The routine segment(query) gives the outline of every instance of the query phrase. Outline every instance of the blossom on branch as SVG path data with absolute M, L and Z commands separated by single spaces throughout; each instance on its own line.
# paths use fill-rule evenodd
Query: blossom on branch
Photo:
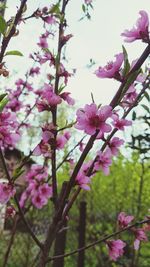
M 150 41 L 149 34 L 149 20 L 147 12 L 143 10 L 139 11 L 140 17 L 137 21 L 135 26 L 130 30 L 124 30 L 126 31 L 121 34 L 126 39 L 123 41 L 128 42 L 132 42 L 136 40 L 140 39 L 144 42 L 146 42 L 146 43 Z
M 144 242 L 148 241 L 147 237 L 145 233 L 144 229 L 140 228 L 136 229 L 132 229 L 132 230 L 134 234 L 136 239 L 135 238 L 134 245 L 134 249 L 137 250 L 139 249 L 140 243 L 142 241 L 146 241 Z
M 7 183 L 3 182 L 5 183 L 0 183 L 0 203 L 3 204 L 7 203 L 10 199 L 12 197 L 15 195 L 16 191 L 15 189 L 11 184 Z
M 108 246 L 109 254 L 110 258 L 115 261 L 121 256 L 124 254 L 124 248 L 126 245 L 126 243 L 119 239 L 117 240 L 111 240 L 106 242 L 107 248 Z
M 120 214 L 119 212 L 118 219 L 118 223 L 120 228 L 123 228 L 128 226 L 130 222 L 134 219 L 134 216 L 126 215 L 126 213 L 125 212 L 121 212 Z
M 117 137 L 115 137 L 111 139 L 108 144 L 109 148 L 111 151 L 112 155 L 117 156 L 118 155 L 119 147 L 124 144 L 124 140 Z
M 112 155 L 109 149 L 107 149 L 107 150 L 103 152 L 101 151 L 98 153 L 96 162 L 95 162 L 94 166 L 94 170 L 97 171 L 101 169 L 104 173 L 106 175 L 110 174 L 109 173 L 109 167 L 111 166 L 112 162 Z
M 116 59 L 115 61 L 111 61 L 107 63 L 107 65 L 103 67 L 99 67 L 95 72 L 96 76 L 100 78 L 113 78 L 117 80 L 121 81 L 122 79 L 120 71 L 121 70 L 121 66 L 124 60 L 124 56 L 123 53 L 118 53 L 120 54 L 115 55 Z
M 113 120 L 112 124 L 116 129 L 124 131 L 125 126 L 131 126 L 132 125 L 132 121 L 130 121 L 126 119 L 120 119 L 118 115 L 116 114 L 113 115 Z
M 79 109 L 77 112 L 77 121 L 76 128 L 80 130 L 84 130 L 84 132 L 90 135 L 91 135 L 95 134 L 96 130 L 99 130 L 103 135 L 103 133 L 107 133 L 111 131 L 111 126 L 107 123 L 106 122 L 107 119 L 111 117 L 112 113 L 112 109 L 111 106 L 104 106 L 99 109 L 96 105 L 96 104 L 93 103 L 89 105 L 85 105 L 84 109 Z

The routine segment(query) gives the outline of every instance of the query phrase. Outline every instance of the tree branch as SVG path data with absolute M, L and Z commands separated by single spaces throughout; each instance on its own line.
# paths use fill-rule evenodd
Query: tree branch
M 7 37 L 4 36 L 2 42 L 2 46 L 0 54 L 0 63 L 2 62 L 4 55 L 5 52 L 7 47 L 10 40 L 14 34 L 16 29 L 16 27 L 20 19 L 24 8 L 27 1 L 28 0 L 22 0 L 21 3 L 20 7 L 17 13 L 16 14 L 14 21 L 14 22 L 9 33 Z
M 104 242 L 111 238 L 116 236 L 126 231 L 130 230 L 134 227 L 136 227 L 146 223 L 149 223 L 150 221 L 150 219 L 148 219 L 138 222 L 135 223 L 131 225 L 113 233 L 97 240 L 96 241 L 91 243 L 88 245 L 72 251 L 72 252 L 67 253 L 62 255 L 58 255 L 53 257 L 49 257 L 47 261 L 46 262 L 46 263 L 54 260 L 70 256 L 76 254 L 80 252 L 88 249 L 95 246 L 100 243 Z

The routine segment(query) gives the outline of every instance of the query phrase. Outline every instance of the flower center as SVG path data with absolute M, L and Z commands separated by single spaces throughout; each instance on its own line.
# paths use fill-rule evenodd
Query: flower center
M 98 128 L 100 124 L 100 120 L 98 115 L 96 115 L 96 116 L 91 118 L 90 121 L 90 125 L 94 127 Z

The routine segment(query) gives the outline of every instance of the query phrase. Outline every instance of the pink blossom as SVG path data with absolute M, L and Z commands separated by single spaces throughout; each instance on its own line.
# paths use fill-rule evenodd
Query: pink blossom
M 30 195 L 26 192 L 28 191 L 24 191 L 21 195 L 19 202 L 20 207 L 23 208 L 24 207 L 27 200 L 29 196 Z
M 42 48 L 48 48 L 48 44 L 46 38 L 40 37 L 40 41 L 37 43 L 39 47 L 40 46 Z
M 27 187 L 26 189 L 21 196 L 19 203 L 20 203 L 21 207 L 24 207 L 27 200 L 32 202 L 32 203 L 35 207 L 40 209 L 41 208 L 45 205 L 47 204 L 49 198 L 52 197 L 52 186 L 47 183 L 46 182 L 48 178 L 48 170 L 47 168 L 40 165 L 34 164 L 24 177 L 27 183 Z
M 103 67 L 99 67 L 98 70 L 95 71 L 96 76 L 100 78 L 114 78 L 118 80 L 121 80 L 120 69 L 124 59 L 124 57 L 123 53 L 121 53 L 116 55 L 115 54 L 116 59 L 113 63 L 113 61 L 109 62 L 108 63 L 107 65 Z
M 130 30 L 125 30 L 121 35 L 125 37 L 125 42 L 132 42 L 139 39 L 143 40 L 145 42 L 149 42 L 149 29 L 148 31 L 149 24 L 149 20 L 147 12 L 143 10 L 139 11 L 140 17 L 137 21 L 135 26 Z
M 8 207 L 7 205 L 5 217 L 6 218 L 12 217 L 13 218 L 15 216 L 16 212 L 15 208 L 13 207 L 15 206 L 10 205 Z
M 147 78 L 147 74 L 145 73 L 141 73 L 137 76 L 136 81 L 137 81 L 141 83 L 145 82 L 146 78 Z
M 60 94 L 60 97 L 70 105 L 74 105 L 75 104 L 75 100 L 74 99 L 70 97 L 70 93 L 68 92 L 64 92 Z
M 113 116 L 113 120 L 115 121 L 112 122 L 113 126 L 119 130 L 120 130 L 124 131 L 124 127 L 127 126 L 131 126 L 132 125 L 132 121 L 131 121 L 124 119 L 120 119 L 118 115 L 116 114 L 114 115 Z
M 80 171 L 77 176 L 76 179 L 76 184 L 78 184 L 82 189 L 86 190 L 90 190 L 90 185 L 89 187 L 90 180 L 91 179 L 87 176 L 81 171 Z
M 86 5 L 87 4 L 91 4 L 93 0 L 85 0 Z
M 110 174 L 109 173 L 109 167 L 111 166 L 112 162 L 112 155 L 109 149 L 108 149 L 104 152 L 102 152 L 100 151 L 97 156 L 97 161 L 96 161 L 94 166 L 94 170 L 97 171 L 101 169 L 104 173 L 106 175 Z
M 123 250 L 126 245 L 126 243 L 119 239 L 117 240 L 111 240 L 106 242 L 107 248 L 108 246 L 109 254 L 110 258 L 115 261 L 121 256 L 124 254 L 124 250 Z
M 28 82 L 21 79 L 18 79 L 15 84 L 16 84 L 17 88 L 18 91 L 19 89 L 20 95 L 22 90 L 21 87 L 26 88 L 29 90 L 27 91 L 32 91 L 33 90 L 32 85 L 33 84 L 28 83 Z
M 59 72 L 59 76 L 64 78 L 64 82 L 66 86 L 68 82 L 68 78 L 72 76 L 72 74 L 67 71 L 62 63 L 60 65 Z
M 120 228 L 123 228 L 128 226 L 130 222 L 134 219 L 134 216 L 126 215 L 126 213 L 125 212 L 121 212 L 120 214 L 119 212 L 118 219 L 118 223 Z
M 108 144 L 111 151 L 112 155 L 117 156 L 118 154 L 119 148 L 123 143 L 124 145 L 124 140 L 121 139 L 117 137 L 115 137 L 111 140 L 110 140 L 109 144 Z
M 140 241 L 146 241 L 144 242 L 148 241 L 147 237 L 144 231 L 144 229 L 140 228 L 136 229 L 133 229 L 134 234 L 136 239 L 135 238 L 134 245 L 134 249 L 137 250 L 139 249 Z
M 38 156 L 42 155 L 46 157 L 50 157 L 51 159 L 51 145 L 49 143 L 45 142 L 42 140 L 35 148 L 33 151 L 33 154 L 36 156 Z
M 27 182 L 30 182 L 35 180 L 36 178 L 38 181 L 45 180 L 48 176 L 48 172 L 47 168 L 42 166 L 43 165 L 33 164 L 31 167 L 31 168 L 26 174 L 24 177 Z
M 56 127 L 51 123 L 47 124 L 46 125 L 42 127 L 42 138 L 44 142 L 48 142 L 49 140 L 54 139 L 54 132 L 56 129 Z
M 43 90 L 39 90 L 37 93 L 41 96 L 41 100 L 37 100 L 36 107 L 37 105 L 38 111 L 50 110 L 54 107 L 61 103 L 62 100 L 60 96 L 55 94 L 53 88 L 53 87 L 48 84 L 45 84 Z
M 48 198 L 52 197 L 52 186 L 50 186 L 46 183 L 45 183 L 41 185 L 40 185 L 38 189 L 38 191 L 41 197 L 42 196 L 46 198 Z
M 69 132 L 67 132 L 63 135 L 58 135 L 57 138 L 56 143 L 56 147 L 59 151 L 59 149 L 63 149 L 67 142 L 70 138 L 71 136 Z
M 10 198 L 14 196 L 16 191 L 15 189 L 11 184 L 7 183 L 3 182 L 5 183 L 0 183 L 0 203 L 2 204 L 6 204 L 10 199 Z
M 40 195 L 39 194 L 37 191 L 33 196 L 32 198 L 32 202 L 35 207 L 39 209 L 40 209 L 45 205 L 47 204 L 48 200 L 47 198 L 43 197 Z
M 54 16 L 52 14 L 51 16 L 47 16 L 43 17 L 44 22 L 48 23 L 46 24 L 51 24 L 51 25 L 56 23 L 56 20 Z
M 6 107 L 7 108 L 11 110 L 13 112 L 19 111 L 23 106 L 23 103 L 19 100 L 16 98 L 14 98 L 14 96 L 9 95 L 9 98 L 10 100 Z
M 76 128 L 80 130 L 84 130 L 84 132 L 91 135 L 95 134 L 96 130 L 98 130 L 102 132 L 102 133 L 109 132 L 111 131 L 111 127 L 110 125 L 106 123 L 106 121 L 112 114 L 112 108 L 109 106 L 104 106 L 99 109 L 97 108 L 96 104 L 93 103 L 89 105 L 85 105 L 84 109 L 79 109 L 77 112 L 77 121 Z
M 128 106 L 133 103 L 134 103 L 135 99 L 136 101 L 137 95 L 138 95 L 134 86 L 135 85 L 131 85 L 127 91 L 123 99 L 123 106 Z
M 48 61 L 49 61 L 49 65 L 51 66 L 55 65 L 55 58 L 51 52 L 45 52 L 43 56 L 44 57 L 38 56 L 38 60 L 40 64 L 43 64 L 47 62 Z
M 29 72 L 29 75 L 33 77 L 34 77 L 36 73 L 37 76 L 40 72 L 40 68 L 38 67 L 34 67 L 36 68 L 32 67 Z
M 0 114 L 0 145 L 3 147 L 12 146 L 14 147 L 19 140 L 20 139 L 20 135 L 17 129 L 19 124 L 18 124 L 16 116 L 14 113 L 7 112 L 3 112 L 1 113 Z
M 85 144 L 86 143 L 80 142 L 79 146 L 79 150 L 82 152 L 84 150 Z

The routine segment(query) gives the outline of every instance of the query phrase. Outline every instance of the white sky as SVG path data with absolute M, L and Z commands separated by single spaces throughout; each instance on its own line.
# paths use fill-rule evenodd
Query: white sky
M 81 5 L 84 0 L 70 0 L 67 13 L 68 19 L 68 23 L 70 26 L 67 33 L 71 33 L 75 36 L 70 41 L 67 51 L 69 59 L 69 66 L 72 68 L 77 68 L 77 75 L 71 80 L 67 89 L 68 91 L 72 92 L 73 97 L 82 105 L 88 102 L 91 103 L 91 98 L 90 93 L 93 92 L 95 99 L 97 103 L 109 103 L 112 97 L 116 91 L 119 84 L 114 81 L 106 79 L 103 80 L 96 77 L 93 73 L 97 66 L 101 65 L 102 66 L 106 64 L 109 60 L 113 59 L 113 56 L 121 51 L 121 47 L 123 43 L 122 37 L 119 35 L 126 29 L 130 29 L 135 23 L 139 15 L 138 14 L 140 10 L 145 10 L 150 14 L 150 0 L 125 0 L 127 1 L 119 0 L 93 0 L 94 10 L 91 14 L 92 18 L 91 22 L 86 20 L 78 22 L 81 17 Z M 7 60 L 10 71 L 14 70 L 24 73 L 28 66 L 28 56 L 31 51 L 33 51 L 36 46 L 37 41 L 42 29 L 40 21 L 35 19 L 27 21 L 26 25 L 22 25 L 19 37 L 13 38 L 9 46 L 8 50 L 19 50 L 24 53 L 24 57 L 9 56 Z M 139 57 L 146 45 L 139 41 L 129 44 L 124 44 L 129 52 L 129 58 L 132 60 Z M 28 0 L 28 13 L 30 14 L 38 7 L 42 7 L 45 5 L 49 5 L 52 1 L 48 0 Z M 20 1 L 14 0 L 8 0 L 8 8 L 6 14 L 7 18 L 13 15 L 16 8 Z M 93 58 L 97 64 L 93 69 L 87 69 L 86 66 L 89 62 L 90 58 Z

